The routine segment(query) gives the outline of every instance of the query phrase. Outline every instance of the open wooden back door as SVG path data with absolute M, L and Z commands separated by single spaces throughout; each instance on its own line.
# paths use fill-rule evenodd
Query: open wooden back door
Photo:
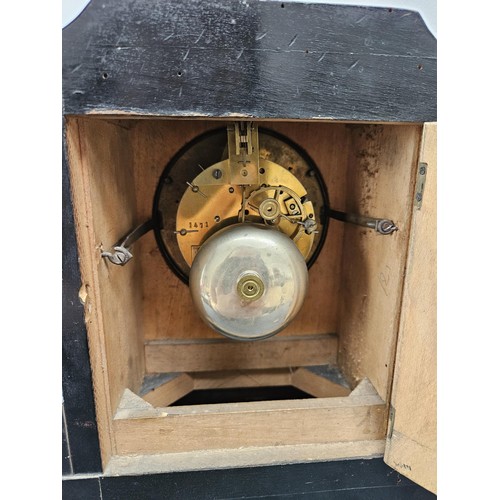
M 436 238 L 436 166 L 437 162 L 436 145 L 437 128 L 435 123 L 425 123 L 423 131 L 415 193 L 414 212 L 410 238 L 402 305 L 391 402 L 391 408 L 386 450 L 384 460 L 388 465 L 435 494 L 437 487 L 436 470 L 437 376 L 436 359 L 436 263 L 437 259 Z

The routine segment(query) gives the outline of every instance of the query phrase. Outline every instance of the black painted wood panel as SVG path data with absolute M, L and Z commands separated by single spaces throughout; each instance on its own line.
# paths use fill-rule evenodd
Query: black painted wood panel
M 67 479 L 62 481 L 62 500 L 102 500 L 100 489 L 100 478 L 96 477 L 95 478 L 77 479 Z M 121 498 L 125 500 L 129 497 L 123 495 Z M 43 493 L 40 497 L 44 497 Z
M 219 404 L 258 401 L 270 401 L 314 398 L 311 395 L 293 386 L 281 386 L 277 387 L 269 386 L 261 386 L 257 387 L 212 389 L 193 390 L 169 406 L 179 406 L 209 404 Z
M 62 474 L 67 475 L 72 474 L 72 468 L 68 443 L 65 418 L 64 405 L 62 407 Z
M 402 499 L 435 500 L 435 495 L 419 487 L 390 468 L 381 459 L 355 460 L 321 463 L 209 471 L 163 474 L 136 477 L 132 476 L 112 477 L 101 478 L 102 500 L 133 500 L 194 499 L 199 500 L 259 498 L 321 498 L 391 500 Z
M 370 460 L 353 460 L 266 467 L 133 476 L 107 477 L 102 476 L 68 480 L 63 480 L 63 500 L 76 500 L 80 499 L 93 500 L 167 500 L 185 499 L 208 500 L 264 498 L 313 499 L 370 500 L 435 500 L 437 497 L 387 466 L 381 458 Z
M 101 472 L 102 468 L 101 464 L 96 422 L 86 329 L 83 314 L 83 307 L 79 301 L 78 294 L 81 284 L 69 182 L 69 176 L 66 156 L 63 149 L 62 190 L 63 194 L 62 207 L 62 334 L 62 385 L 67 433 L 66 437 L 70 452 L 70 459 L 75 473 Z
M 279 119 L 324 119 L 333 120 L 422 122 L 436 120 L 436 41 L 417 13 L 398 9 L 311 4 L 226 0 L 192 0 L 183 2 L 162 0 L 93 0 L 83 14 L 63 31 L 63 79 L 64 113 L 119 112 L 172 116 L 240 116 Z

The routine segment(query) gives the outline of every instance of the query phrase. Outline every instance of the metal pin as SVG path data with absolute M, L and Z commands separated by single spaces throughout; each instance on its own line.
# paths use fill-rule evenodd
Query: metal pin
M 347 213 L 330 209 L 329 212 L 329 217 L 340 221 L 370 228 L 383 235 L 389 235 L 398 230 L 398 228 L 392 220 L 376 218 L 357 214 Z
M 259 207 L 256 206 L 249 202 L 247 202 L 247 205 L 253 209 L 254 210 L 258 212 L 259 211 Z
M 198 230 L 186 230 L 184 227 L 183 229 L 174 231 L 174 234 L 181 234 L 179 235 L 184 236 L 188 233 L 198 232 Z
M 279 215 L 291 223 L 296 224 L 303 226 L 307 225 L 305 224 L 306 223 L 299 220 L 296 220 L 292 217 L 302 217 L 302 215 L 288 216 L 282 213 Z
M 187 181 L 186 180 L 186 184 L 191 187 L 191 189 L 194 193 L 198 193 L 205 197 L 206 198 L 208 198 L 199 188 L 198 186 L 194 185 Z

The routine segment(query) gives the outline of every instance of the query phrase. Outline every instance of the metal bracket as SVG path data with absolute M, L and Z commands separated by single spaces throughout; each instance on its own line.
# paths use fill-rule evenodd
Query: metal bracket
M 395 419 L 395 408 L 394 408 L 391 403 L 389 413 L 389 423 L 387 437 L 389 439 L 391 439 L 393 434 Z
M 259 152 L 258 127 L 251 122 L 236 122 L 227 127 L 228 141 L 228 151 L 230 170 L 231 184 L 246 185 L 258 184 L 259 180 L 258 178 L 259 170 Z
M 129 249 L 133 243 L 134 243 L 145 234 L 154 228 L 154 223 L 152 219 L 137 227 L 122 238 L 113 247 L 113 252 L 101 252 L 101 258 L 107 258 L 112 264 L 123 266 L 131 260 L 133 256 Z
M 423 195 L 425 184 L 428 165 L 429 164 L 421 162 L 418 167 L 417 179 L 416 183 L 415 206 L 419 211 L 422 205 Z
M 329 211 L 329 217 L 340 221 L 366 227 L 374 230 L 378 233 L 384 235 L 389 235 L 398 230 L 398 228 L 392 220 L 376 218 L 355 214 L 351 214 L 331 209 Z
M 102 252 L 100 257 L 106 258 L 112 263 L 116 265 L 125 265 L 133 256 L 130 251 L 126 248 L 118 245 L 113 247 L 114 253 L 108 252 Z

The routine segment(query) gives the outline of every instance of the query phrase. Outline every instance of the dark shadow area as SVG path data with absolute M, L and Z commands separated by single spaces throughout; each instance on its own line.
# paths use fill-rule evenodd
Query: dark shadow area
M 240 388 L 228 388 L 220 389 L 194 390 L 169 406 L 179 406 L 192 405 L 232 403 L 241 402 L 251 402 L 273 400 L 304 399 L 308 399 L 314 397 L 292 386 L 282 386 L 280 387 L 262 387 Z

